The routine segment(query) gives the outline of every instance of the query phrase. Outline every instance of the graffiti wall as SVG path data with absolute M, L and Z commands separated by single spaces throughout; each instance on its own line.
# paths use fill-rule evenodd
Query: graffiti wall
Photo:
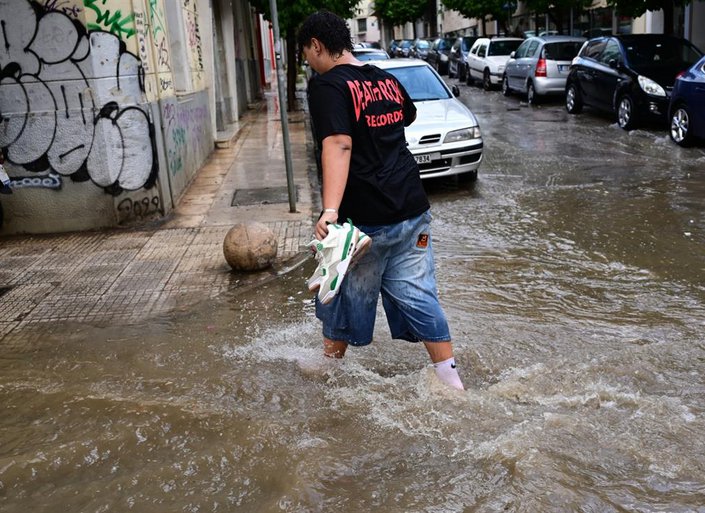
M 161 116 L 163 125 L 164 143 L 170 177 L 174 190 L 183 190 L 211 152 L 213 144 L 213 136 L 211 126 L 208 94 L 204 91 L 188 95 L 163 99 L 161 103 Z
M 55 231 L 112 225 L 151 213 L 164 213 L 162 190 L 177 198 L 182 191 L 156 186 L 158 181 L 185 187 L 189 178 L 181 175 L 195 172 L 205 158 L 202 154 L 212 144 L 200 130 L 182 123 L 190 120 L 210 127 L 208 106 L 181 108 L 174 95 L 168 37 L 162 0 L 0 0 L 0 146 L 6 158 L 6 167 L 16 186 L 10 199 L 3 198 L 6 226 L 0 230 L 35 232 L 34 225 L 42 227 L 41 231 Z M 172 154 L 175 167 L 157 152 L 157 137 L 169 137 L 163 144 Z M 198 132 L 195 155 L 185 155 L 185 138 Z M 161 110 L 173 117 L 160 123 L 152 117 Z M 191 34 L 192 26 L 187 25 L 178 33 Z M 81 216 L 70 206 L 81 204 Z M 57 229 L 46 229 L 53 221 Z

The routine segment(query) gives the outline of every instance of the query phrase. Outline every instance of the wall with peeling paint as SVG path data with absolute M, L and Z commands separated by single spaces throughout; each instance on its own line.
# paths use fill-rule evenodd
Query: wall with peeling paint
M 0 57 L 0 147 L 6 157 L 6 169 L 12 180 L 13 194 L 2 198 L 5 217 L 0 233 L 41 233 L 106 227 L 168 212 L 213 148 L 213 124 L 210 114 L 199 8 L 208 2 L 185 0 L 171 6 L 168 17 L 162 0 L 0 0 Z

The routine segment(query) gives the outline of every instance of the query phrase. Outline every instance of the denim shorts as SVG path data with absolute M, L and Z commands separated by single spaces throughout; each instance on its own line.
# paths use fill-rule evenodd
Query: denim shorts
M 445 315 L 438 301 L 430 230 L 431 214 L 427 211 L 421 215 L 395 224 L 376 226 L 358 226 L 373 240 L 370 248 L 346 274 L 339 293 L 329 304 L 325 305 L 316 300 L 316 316 L 323 322 L 323 337 L 357 346 L 367 345 L 372 341 L 378 300 L 380 293 L 392 337 L 413 342 L 425 341 L 430 342 L 451 340 Z

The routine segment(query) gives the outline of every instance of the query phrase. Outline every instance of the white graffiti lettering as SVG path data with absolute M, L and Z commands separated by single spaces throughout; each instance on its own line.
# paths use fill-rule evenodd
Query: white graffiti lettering
M 90 178 L 94 183 L 112 193 L 152 186 L 157 178 L 157 165 L 154 128 L 145 102 L 144 89 L 144 72 L 138 57 L 126 51 L 124 43 L 111 32 L 89 31 L 62 11 L 50 10 L 24 0 L 0 0 L 0 51 L 0 145 L 11 162 L 33 172 L 52 170 L 61 175 L 80 180 Z

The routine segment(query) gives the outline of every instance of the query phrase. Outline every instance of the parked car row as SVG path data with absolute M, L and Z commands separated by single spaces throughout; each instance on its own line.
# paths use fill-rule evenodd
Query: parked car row
M 452 46 L 456 42 L 456 38 L 417 38 L 413 40 L 409 39 L 393 40 L 388 49 L 388 55 L 393 58 L 404 58 L 408 57 L 421 59 L 427 61 L 435 70 L 441 74 L 448 74 L 449 70 L 449 57 Z
M 485 89 L 491 89 L 500 83 L 503 94 L 508 96 L 514 93 L 524 94 L 531 105 L 550 95 L 563 95 L 566 109 L 570 114 L 580 114 L 585 106 L 614 114 L 619 126 L 628 131 L 651 121 L 668 123 L 670 137 L 679 145 L 689 145 L 696 139 L 705 139 L 705 58 L 700 50 L 683 38 L 658 34 L 601 36 L 590 39 L 555 35 L 532 37 L 523 40 L 516 38 L 476 38 L 465 59 L 465 77 L 459 69 L 459 62 L 451 65 L 450 77 L 464 78 L 469 85 L 478 80 Z

